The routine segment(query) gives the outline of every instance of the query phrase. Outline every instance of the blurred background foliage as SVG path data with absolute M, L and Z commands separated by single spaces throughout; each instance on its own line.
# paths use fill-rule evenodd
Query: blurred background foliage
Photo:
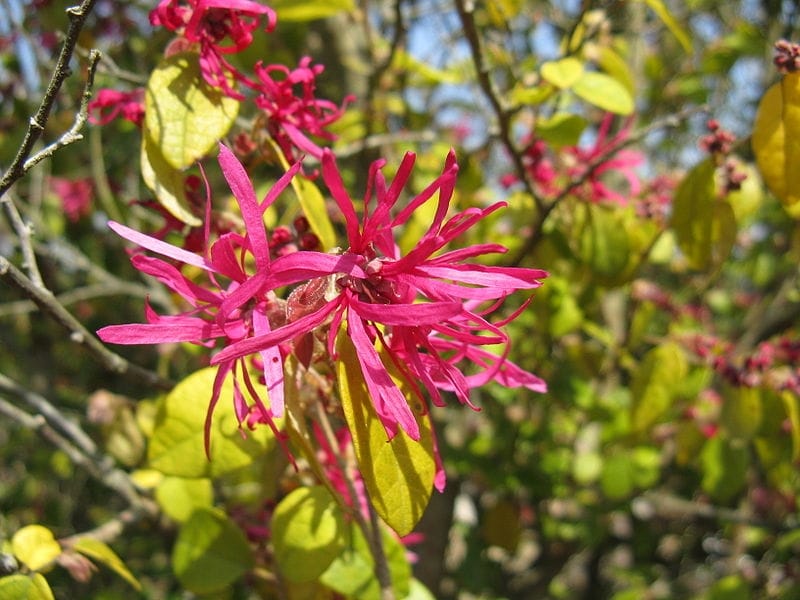
M 438 173 L 447 150 L 455 146 L 461 168 L 456 197 L 460 208 L 506 197 L 509 207 L 465 236 L 465 243 L 500 242 L 510 249 L 496 262 L 548 269 L 550 276 L 526 311 L 509 327 L 514 361 L 548 381 L 547 395 L 488 386 L 476 398 L 480 413 L 460 406 L 432 411 L 449 477 L 446 492 L 434 495 L 420 526 L 414 573 L 439 598 L 705 598 L 709 600 L 800 598 L 800 539 L 797 502 L 800 453 L 798 223 L 760 181 L 749 143 L 758 101 L 778 75 L 772 65 L 773 43 L 795 37 L 799 5 L 789 1 L 562 1 L 502 0 L 477 3 L 466 28 L 462 2 L 431 0 L 361 0 L 354 2 L 273 2 L 280 22 L 276 34 L 261 34 L 235 64 L 296 62 L 304 54 L 325 65 L 318 95 L 339 102 L 349 93 L 357 97 L 336 127 L 335 149 L 350 189 L 361 190 L 370 160 L 384 156 L 392 169 L 407 149 L 419 153 L 417 190 Z M 139 175 L 139 132 L 131 123 L 119 121 L 85 129 L 85 138 L 35 168 L 10 192 L 34 226 L 36 250 L 47 286 L 89 328 L 141 320 L 143 298 L 166 308 L 173 301 L 130 267 L 122 244 L 104 224 L 122 213 L 131 227 L 153 231 L 159 219 L 131 201 L 151 198 Z M 145 399 L 157 394 L 135 379 L 110 376 L 18 291 L 0 286 L 0 372 L 46 398 L 85 427 L 127 470 L 142 467 L 149 431 Z M 45 524 L 60 537 L 92 529 L 125 509 L 125 503 L 31 431 L 4 418 L 0 426 L 0 539 L 31 523 Z M 9 164 L 50 74 L 66 17 L 60 2 L 2 0 L 0 15 L 0 164 Z M 71 125 L 77 107 L 89 47 L 103 51 L 96 86 L 127 89 L 143 85 L 170 39 L 163 30 L 154 32 L 146 19 L 151 3 L 98 0 L 45 136 L 52 140 Z M 111 543 L 152 599 L 185 597 L 169 563 L 180 514 L 134 523 Z M 237 518 L 258 520 L 251 497 L 272 501 L 287 491 L 280 467 L 263 467 L 257 474 L 214 481 L 215 504 Z M 131 347 L 123 355 L 176 380 L 203 366 L 197 349 Z M 137 594 L 107 570 L 80 584 L 61 570 L 47 575 L 56 597 L 117 598 Z M 247 169 L 257 183 L 276 179 L 281 167 L 254 155 Z M 0 252 L 14 262 L 21 261 L 11 230 L 1 223 Z M 259 136 L 255 114 L 242 111 L 235 128 Z M 70 194 L 85 194 L 89 205 L 72 215 L 65 205 Z M 286 200 L 273 218 L 288 223 L 297 213 Z M 227 597 L 249 597 L 242 582 Z M 720 150 L 720 130 L 734 134 Z

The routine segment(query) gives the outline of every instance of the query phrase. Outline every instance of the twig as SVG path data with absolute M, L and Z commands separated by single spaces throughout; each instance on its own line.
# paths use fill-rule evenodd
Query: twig
M 142 503 L 124 510 L 114 517 L 96 528 L 59 539 L 59 543 L 66 547 L 70 547 L 83 538 L 91 538 L 106 543 L 110 543 L 119 538 L 126 527 L 144 518 L 152 517 L 158 514 L 158 506 L 150 499 L 142 498 Z
M 65 307 L 83 301 L 112 296 L 127 295 L 137 298 L 142 298 L 148 295 L 145 287 L 134 283 L 98 283 L 69 291 L 55 296 L 56 301 Z M 15 316 L 27 314 L 36 311 L 37 307 L 31 300 L 21 300 L 0 305 L 0 318 L 13 315 Z
M 79 6 L 70 7 L 66 11 L 71 21 L 52 76 L 39 107 L 34 116 L 30 119 L 28 128 L 16 156 L 0 181 L 0 197 L 4 196 L 6 192 L 34 164 L 29 164 L 29 159 L 34 146 L 43 133 L 54 103 L 63 83 L 71 73 L 69 64 L 85 21 L 97 0 L 83 0 Z M 99 52 L 95 64 L 99 58 Z
M 535 193 L 528 171 L 523 163 L 522 155 L 517 149 L 512 139 L 512 116 L 514 111 L 505 103 L 491 78 L 488 66 L 485 61 L 482 43 L 474 19 L 474 0 L 456 0 L 455 5 L 469 46 L 479 85 L 484 95 L 491 105 L 499 127 L 499 137 L 506 150 L 512 159 L 517 176 L 523 183 L 526 189 L 526 193 L 532 198 L 537 208 L 537 213 L 543 213 L 546 209 L 544 201 L 540 196 Z
M 4 257 L 0 257 L 0 279 L 20 290 L 44 312 L 48 314 L 69 331 L 71 340 L 77 344 L 86 347 L 104 368 L 121 375 L 129 375 L 140 379 L 144 383 L 162 389 L 171 389 L 173 385 L 171 381 L 163 378 L 157 374 L 131 363 L 122 357 L 107 348 L 92 334 L 64 307 L 57 300 L 50 290 L 36 285 L 31 280 Z

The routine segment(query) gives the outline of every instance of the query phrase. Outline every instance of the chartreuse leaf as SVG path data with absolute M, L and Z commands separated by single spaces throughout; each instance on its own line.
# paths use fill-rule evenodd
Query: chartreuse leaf
M 290 581 L 298 583 L 310 582 L 316 580 L 345 548 L 345 526 L 341 509 L 325 486 L 315 486 L 298 488 L 285 497 L 276 507 L 272 517 L 271 526 L 275 558 L 283 577 Z
M 338 335 L 337 350 L 340 358 L 337 364 L 337 376 L 341 401 L 348 427 L 351 433 L 357 462 L 370 498 L 379 516 L 401 536 L 410 533 L 421 517 L 431 495 L 436 468 L 434 458 L 433 439 L 429 421 L 422 414 L 422 407 L 409 386 L 395 370 L 390 359 L 384 355 L 383 362 L 411 405 L 417 418 L 421 436 L 419 441 L 413 441 L 402 429 L 390 440 L 373 407 L 361 370 L 355 348 L 347 335 Z
M 596 204 L 591 204 L 584 207 L 587 214 L 582 231 L 578 238 L 580 242 L 580 257 L 596 277 L 603 279 L 610 279 L 620 274 L 627 267 L 630 256 L 630 242 L 622 216 L 619 212 L 612 208 Z
M 791 428 L 792 448 L 792 459 L 795 463 L 800 457 L 800 400 L 796 395 L 789 391 L 782 391 L 781 396 Z
M 729 254 L 735 241 L 736 231 L 736 220 L 730 204 L 726 200 L 717 198 L 715 179 L 715 167 L 712 161 L 708 159 L 700 163 L 690 171 L 680 184 L 674 196 L 671 226 L 675 232 L 678 245 L 692 268 L 699 270 L 707 270 L 719 267 Z
M 354 10 L 354 0 L 306 0 L 302 2 L 298 2 L 295 0 L 271 0 L 270 5 L 278 12 L 281 21 L 294 21 L 299 22 L 323 19 L 343 11 L 350 11 Z
M 795 72 L 784 75 L 781 81 L 773 85 L 766 91 L 759 104 L 752 133 L 751 142 L 757 165 L 767 186 L 774 195 L 780 199 L 788 213 L 796 218 L 800 218 L 800 171 L 797 167 L 800 162 L 800 73 Z
M 108 567 L 129 583 L 133 587 L 137 590 L 142 590 L 141 585 L 125 565 L 119 557 L 108 545 L 101 541 L 90 537 L 83 537 L 78 539 L 71 545 L 74 550 Z
M 750 586 L 738 575 L 729 575 L 715 582 L 705 597 L 706 600 L 750 600 L 752 597 Z
M 746 473 L 749 460 L 748 451 L 746 445 L 738 441 L 732 441 L 718 435 L 706 441 L 700 455 L 700 459 L 703 473 L 701 484 L 702 489 L 716 501 L 725 502 L 738 493 L 744 486 L 746 482 Z
M 254 563 L 253 555 L 245 535 L 222 511 L 212 508 L 200 508 L 193 513 L 180 529 L 172 553 L 172 568 L 179 581 L 187 590 L 199 594 L 203 594 L 222 590 L 251 569 Z
M 358 600 L 381 600 L 381 589 L 374 571 L 374 559 L 360 528 L 352 527 L 348 546 L 330 565 L 320 577 L 320 582 L 349 599 Z M 386 530 L 381 530 L 382 543 L 388 566 L 395 598 L 406 598 L 410 588 L 411 570 L 404 547 L 397 537 Z
M 561 112 L 563 113 L 556 113 L 545 119 L 537 120 L 535 130 L 536 136 L 556 147 L 571 146 L 577 145 L 581 135 L 587 126 L 587 121 L 581 116 Z
M 603 71 L 611 76 L 623 86 L 633 98 L 635 94 L 635 82 L 629 66 L 617 52 L 612 47 L 603 45 L 595 48 L 597 56 L 596 60 L 598 65 Z
M 145 105 L 144 133 L 160 151 L 167 164 L 176 169 L 186 168 L 207 154 L 232 126 L 239 109 L 239 101 L 226 95 L 206 82 L 200 72 L 199 55 L 190 51 L 173 55 L 163 59 L 151 74 L 146 90 Z
M 584 74 L 584 67 L 582 62 L 576 58 L 572 57 L 566 57 L 558 60 L 545 62 L 541 65 L 540 72 L 543 79 L 560 89 L 568 89 L 578 82 Z
M 45 578 L 40 573 L 35 573 L 30 576 L 18 574 L 0 578 L 0 600 L 54 600 L 54 596 L 50 587 Z
M 751 440 L 756 434 L 761 426 L 763 415 L 761 392 L 759 388 L 740 386 L 725 386 L 720 421 L 731 439 Z
M 196 508 L 213 506 L 213 492 L 211 480 L 206 478 L 189 479 L 179 477 L 165 476 L 156 487 L 155 498 L 164 513 L 171 518 L 178 522 L 185 522 Z
M 11 539 L 11 550 L 18 560 L 23 563 L 32 571 L 38 571 L 50 565 L 61 553 L 62 549 L 50 530 L 40 525 L 28 525 L 18 530 Z
M 308 221 L 312 231 L 319 238 L 323 251 L 328 251 L 336 247 L 336 235 L 328 211 L 324 197 L 314 183 L 304 177 L 294 176 L 291 183 L 304 215 Z M 270 140 L 276 155 L 279 159 L 283 168 L 288 171 L 290 166 L 283 153 L 274 140 Z
M 690 39 L 685 30 L 674 18 L 662 0 L 641 0 L 659 17 L 687 53 L 691 52 L 692 46 Z
M 160 150 L 147 134 L 143 135 L 140 157 L 140 168 L 143 181 L 154 194 L 159 202 L 168 212 L 181 221 L 192 226 L 199 226 L 202 222 L 183 206 L 184 190 L 184 173 L 168 164 Z
M 590 71 L 586 71 L 581 76 L 572 86 L 572 91 L 579 97 L 593 105 L 613 113 L 621 115 L 630 115 L 634 110 L 635 106 L 633 97 L 626 87 L 613 77 L 604 73 Z
M 207 368 L 194 373 L 182 381 L 162 399 L 156 419 L 154 430 L 148 449 L 148 466 L 167 475 L 189 478 L 215 477 L 236 470 L 252 463 L 255 459 L 268 455 L 275 442 L 273 435 L 268 427 L 260 427 L 242 434 L 232 406 L 233 383 L 230 375 L 224 382 L 213 417 L 210 440 L 210 460 L 206 458 L 204 450 L 204 425 L 208 404 L 217 368 Z
M 688 369 L 687 360 L 680 346 L 671 342 L 667 342 L 648 351 L 633 376 L 631 385 L 632 399 L 632 425 L 634 430 L 638 432 L 645 431 L 658 421 L 670 407 L 674 393 L 674 386 L 686 377 Z

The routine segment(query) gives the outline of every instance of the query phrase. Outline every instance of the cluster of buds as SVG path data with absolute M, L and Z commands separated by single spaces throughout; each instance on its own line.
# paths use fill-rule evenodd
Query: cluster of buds
M 736 140 L 735 134 L 722 128 L 720 124 L 717 120 L 712 118 L 707 121 L 706 126 L 709 133 L 701 138 L 699 143 L 701 150 L 716 156 L 726 156 L 731 153 L 733 145 Z
M 800 70 L 800 44 L 790 42 L 787 40 L 779 40 L 774 44 L 775 54 L 773 61 L 778 71 L 784 74 L 794 72 Z

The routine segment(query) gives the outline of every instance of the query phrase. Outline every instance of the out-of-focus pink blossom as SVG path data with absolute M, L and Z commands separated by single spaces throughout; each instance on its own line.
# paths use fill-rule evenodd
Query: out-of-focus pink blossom
M 346 104 L 352 100 L 351 96 L 346 97 L 341 107 L 328 100 L 316 98 L 316 77 L 324 71 L 324 66 L 319 64 L 311 65 L 311 57 L 303 57 L 296 68 L 292 69 L 280 64 L 264 65 L 260 63 L 256 65 L 255 72 L 258 80 L 254 88 L 259 94 L 256 99 L 256 104 L 266 113 L 268 130 L 290 164 L 296 162 L 300 155 L 305 153 L 320 159 L 323 149 L 308 136 L 328 141 L 334 141 L 337 137 L 326 128 L 340 118 L 344 111 Z
M 117 117 L 121 117 L 141 127 L 145 112 L 144 101 L 144 88 L 137 88 L 127 92 L 110 89 L 102 89 L 97 92 L 95 98 L 88 104 L 88 118 L 91 123 L 102 125 L 106 125 Z
M 244 96 L 234 88 L 231 80 L 248 82 L 247 78 L 225 59 L 223 55 L 241 52 L 252 43 L 254 31 L 259 28 L 262 18 L 266 18 L 265 31 L 273 31 L 277 21 L 275 11 L 268 6 L 249 0 L 161 0 L 158 5 L 150 14 L 150 20 L 153 25 L 162 26 L 181 35 L 191 45 L 195 45 L 199 49 L 201 71 L 206 82 L 229 96 L 240 99 Z
M 90 213 L 93 196 L 93 188 L 91 179 L 87 178 L 77 179 L 70 179 L 59 177 L 50 177 L 50 187 L 54 194 L 59 197 L 65 214 L 71 222 L 77 222 L 81 217 Z

